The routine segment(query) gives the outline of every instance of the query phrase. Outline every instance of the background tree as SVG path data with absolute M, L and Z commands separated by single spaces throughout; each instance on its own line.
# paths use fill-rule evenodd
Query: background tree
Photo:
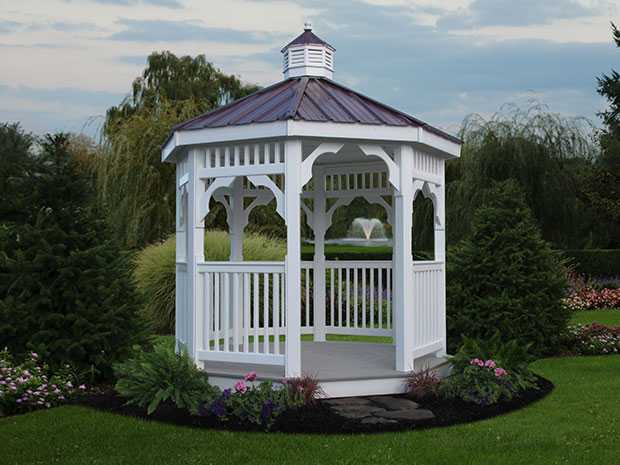
M 30 350 L 38 351 L 53 367 L 68 362 L 81 369 L 94 369 L 99 376 L 109 375 L 111 364 L 123 357 L 142 334 L 142 325 L 137 317 L 139 301 L 133 283 L 128 259 L 112 239 L 100 213 L 95 207 L 91 180 L 81 171 L 78 163 L 68 154 L 69 136 L 62 134 L 44 137 L 41 154 L 28 154 L 30 169 L 16 174 L 7 194 L 23 199 L 20 216 L 0 230 L 0 347 L 8 347 L 13 354 L 21 355 Z
M 592 168 L 584 172 L 581 185 L 583 196 L 597 218 L 596 232 L 601 238 L 601 246 L 608 248 L 620 248 L 620 74 L 613 69 L 610 74 L 598 78 L 598 93 L 609 101 L 609 108 L 600 114 L 604 124 L 604 129 L 600 131 L 599 137 L 601 148 L 601 154 Z M 616 46 L 620 47 L 620 30 L 612 23 L 612 32 Z
M 131 93 L 120 105 L 109 108 L 103 128 L 104 144 L 104 153 L 99 159 L 97 172 L 100 198 L 103 204 L 111 205 L 108 215 L 116 236 L 126 247 L 138 247 L 164 238 L 174 229 L 175 185 L 174 165 L 161 163 L 161 148 L 174 125 L 255 91 L 257 87 L 253 85 L 243 85 L 235 76 L 227 75 L 217 69 L 201 55 L 194 58 L 189 56 L 177 57 L 169 52 L 160 52 L 149 55 L 147 66 L 142 75 L 134 80 Z
M 513 179 L 498 184 L 490 191 L 485 204 L 474 213 L 470 235 L 451 250 L 447 262 L 447 321 L 449 346 L 451 351 L 459 346 L 464 336 L 488 341 L 497 331 L 505 342 L 516 339 L 525 344 L 532 344 L 532 349 L 536 354 L 552 353 L 558 348 L 561 336 L 566 328 L 569 318 L 569 310 L 561 303 L 566 283 L 562 264 L 558 256 L 542 238 L 520 188 Z
M 567 248 L 581 247 L 591 240 L 589 233 L 592 225 L 592 217 L 580 199 L 578 185 L 578 173 L 588 168 L 596 154 L 596 147 L 591 138 L 592 126 L 584 119 L 568 119 L 549 112 L 542 106 L 536 105 L 525 110 L 512 106 L 506 106 L 491 118 L 486 120 L 476 115 L 468 117 L 464 123 L 461 133 L 464 142 L 461 159 L 447 163 L 447 208 L 448 240 L 452 244 L 469 234 L 473 212 L 484 203 L 492 183 L 513 179 L 524 192 L 525 200 L 541 230 L 544 238 L 558 247 Z

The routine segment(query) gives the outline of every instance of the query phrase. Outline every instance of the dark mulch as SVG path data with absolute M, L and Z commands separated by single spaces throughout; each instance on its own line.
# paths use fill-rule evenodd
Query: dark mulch
M 360 420 L 345 419 L 334 412 L 331 407 L 320 401 L 313 405 L 285 412 L 278 419 L 271 430 L 280 432 L 334 434 L 363 432 L 373 433 L 448 426 L 490 418 L 522 408 L 543 398 L 553 390 L 553 383 L 538 376 L 537 388 L 524 392 L 519 398 L 484 407 L 471 403 L 454 400 L 436 400 L 420 403 L 420 408 L 430 409 L 435 415 L 434 419 L 422 421 L 410 421 L 402 420 L 392 424 L 362 424 Z M 152 421 L 158 421 L 177 425 L 239 431 L 259 431 L 259 426 L 229 422 L 224 423 L 212 416 L 201 416 L 191 415 L 186 411 L 168 403 L 163 404 L 149 417 L 144 408 L 124 405 L 124 400 L 110 390 L 85 396 L 78 403 L 97 409 Z

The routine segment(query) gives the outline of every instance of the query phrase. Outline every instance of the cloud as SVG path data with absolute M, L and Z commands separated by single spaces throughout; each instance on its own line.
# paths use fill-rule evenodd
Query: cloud
M 145 5 L 158 6 L 177 9 L 178 8 L 183 8 L 183 5 L 177 0 L 94 0 L 96 3 L 108 5 L 117 5 L 126 6 L 135 5 L 141 3 Z
M 0 19 L 0 33 L 7 33 L 12 32 L 18 29 L 22 26 L 20 23 L 13 21 Z
M 442 29 L 464 29 L 480 27 L 507 26 L 525 26 L 549 24 L 554 21 L 562 19 L 570 19 L 594 16 L 600 13 L 599 5 L 586 6 L 577 0 L 519 0 L 518 5 L 512 0 L 475 0 L 466 8 L 462 8 L 455 12 L 443 12 L 436 25 Z
M 268 41 L 272 39 L 272 34 L 264 32 L 258 32 L 244 31 L 226 28 L 207 27 L 197 22 L 193 21 L 148 20 L 122 19 L 117 22 L 125 28 L 120 31 L 112 34 L 106 38 L 113 40 L 136 42 L 170 42 L 193 41 L 207 41 L 237 43 L 259 43 Z

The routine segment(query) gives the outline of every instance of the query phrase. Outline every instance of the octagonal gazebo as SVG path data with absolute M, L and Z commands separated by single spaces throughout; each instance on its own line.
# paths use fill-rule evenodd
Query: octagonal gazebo
M 332 81 L 335 49 L 317 37 L 307 24 L 303 33 L 282 49 L 284 80 L 230 104 L 176 126 L 162 151 L 162 161 L 175 163 L 177 176 L 176 329 L 177 348 L 184 346 L 197 363 L 208 371 L 212 382 L 227 388 L 244 373 L 254 369 L 260 378 L 279 380 L 307 373 L 317 377 L 328 397 L 403 392 L 406 372 L 426 366 L 441 366 L 446 356 L 445 301 L 444 162 L 460 155 L 460 140 L 417 119 L 371 99 Z M 357 196 L 384 207 L 393 229 L 393 259 L 389 261 L 327 261 L 324 256 L 324 239 L 335 209 L 349 204 Z M 243 260 L 243 235 L 252 208 L 273 201 L 288 230 L 285 262 L 252 262 Z M 432 199 L 434 210 L 434 261 L 412 260 L 412 204 L 418 193 Z M 205 262 L 204 225 L 211 199 L 225 205 L 231 241 L 229 262 Z M 300 217 L 303 212 L 315 236 L 314 261 L 301 261 Z M 393 344 L 325 341 L 329 334 L 393 337 Z

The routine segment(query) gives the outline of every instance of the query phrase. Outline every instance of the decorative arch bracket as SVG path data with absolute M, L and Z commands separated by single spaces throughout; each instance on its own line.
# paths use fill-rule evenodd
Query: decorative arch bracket
M 367 202 L 371 204 L 375 204 L 379 205 L 383 207 L 386 213 L 387 221 L 390 225 L 393 225 L 393 210 L 392 205 L 389 204 L 381 195 L 377 194 L 366 194 L 362 196 Z
M 375 156 L 379 158 L 384 161 L 387 166 L 388 172 L 388 179 L 393 186 L 396 190 L 400 190 L 399 173 L 400 168 L 394 161 L 385 151 L 381 146 L 377 145 L 362 145 L 364 144 L 358 146 L 363 153 L 367 156 Z
M 330 153 L 337 154 L 341 150 L 344 145 L 343 143 L 329 143 L 322 143 L 309 155 L 308 155 L 301 165 L 301 182 L 300 187 L 302 188 L 309 182 L 312 177 L 312 167 L 317 158 L 322 155 Z
M 343 206 L 347 206 L 353 201 L 355 197 L 351 196 L 352 197 L 340 198 L 326 211 L 325 218 L 325 232 L 332 226 L 333 215 L 337 208 Z
M 208 214 L 210 210 L 209 204 L 211 199 L 216 191 L 221 188 L 227 188 L 231 186 L 235 179 L 234 175 L 233 177 L 224 177 L 216 178 L 209 186 L 203 195 L 199 199 L 199 213 L 200 211 L 199 221 L 201 222 L 205 219 Z
M 273 194 L 276 200 L 276 210 L 279 215 L 286 221 L 285 214 L 285 209 L 284 194 L 274 182 L 266 175 L 256 175 L 252 176 L 247 176 L 247 178 L 251 183 L 257 187 L 261 186 L 266 188 L 270 190 Z
M 242 221 L 243 221 L 242 227 L 245 228 L 249 221 L 249 216 L 252 210 L 257 207 L 267 205 L 272 200 L 273 196 L 272 192 L 266 191 L 261 191 L 248 206 L 244 210 L 243 217 Z
M 444 194 L 441 186 L 424 180 L 415 179 L 413 182 L 413 200 L 415 200 L 420 191 L 426 198 L 430 198 L 433 202 L 434 218 L 435 228 L 444 228 Z

